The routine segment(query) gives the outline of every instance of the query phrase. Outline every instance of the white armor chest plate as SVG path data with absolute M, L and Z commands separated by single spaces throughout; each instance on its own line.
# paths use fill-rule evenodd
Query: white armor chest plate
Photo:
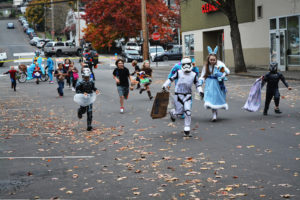
M 185 73 L 181 70 L 179 70 L 178 73 L 178 80 L 175 89 L 175 93 L 187 94 L 191 94 L 192 92 L 192 87 L 194 83 L 196 75 L 196 73 L 192 71 L 193 72 L 187 73 Z

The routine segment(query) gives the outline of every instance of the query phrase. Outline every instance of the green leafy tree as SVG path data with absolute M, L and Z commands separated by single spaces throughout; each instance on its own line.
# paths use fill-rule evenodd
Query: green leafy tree
M 38 25 L 41 28 L 45 27 L 44 26 L 44 6 L 45 5 L 41 4 L 46 2 L 43 0 L 34 0 L 30 2 L 26 10 L 25 15 L 29 23 L 35 27 Z M 34 5 L 34 4 L 38 4 L 39 5 Z

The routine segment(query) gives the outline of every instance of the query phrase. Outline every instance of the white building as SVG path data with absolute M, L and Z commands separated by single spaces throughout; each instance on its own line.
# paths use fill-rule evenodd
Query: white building
M 76 44 L 76 45 L 80 45 L 80 40 L 83 39 L 84 33 L 83 34 L 83 29 L 86 28 L 86 24 L 85 21 L 81 16 L 85 14 L 85 12 L 79 12 L 79 15 L 78 12 L 73 12 L 75 11 L 71 10 L 68 13 L 66 23 L 66 25 L 65 32 L 69 34 L 70 40 L 74 40 Z
M 259 66 L 263 67 L 267 66 L 270 61 L 278 62 L 280 70 L 289 70 L 293 69 L 300 70 L 300 45 L 299 41 L 300 31 L 300 0 L 236 0 L 236 5 L 243 50 L 245 61 L 247 66 Z M 207 55 L 206 45 L 214 46 L 218 45 L 220 49 L 218 56 L 221 60 L 225 61 L 228 66 L 233 67 L 234 63 L 232 46 L 229 23 L 226 16 L 221 11 L 215 11 L 201 1 L 197 0 L 190 0 L 181 4 L 183 44 L 184 50 L 183 54 L 195 57 L 197 64 L 202 65 Z
M 23 2 L 23 0 L 13 0 L 13 6 L 18 6 L 22 4 Z

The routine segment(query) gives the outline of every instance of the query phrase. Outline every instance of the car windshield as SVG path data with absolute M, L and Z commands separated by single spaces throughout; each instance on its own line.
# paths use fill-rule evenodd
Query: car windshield
M 53 43 L 49 43 L 51 42 L 48 43 L 44 46 L 48 47 L 52 47 L 53 45 Z
M 127 46 L 137 46 L 137 44 L 135 43 L 127 43 Z
M 137 50 L 128 50 L 124 53 L 131 54 L 139 54 Z
M 161 47 L 157 47 L 157 51 L 158 53 L 163 52 L 164 52 L 164 49 Z M 154 47 L 149 49 L 150 53 L 156 53 L 156 48 Z

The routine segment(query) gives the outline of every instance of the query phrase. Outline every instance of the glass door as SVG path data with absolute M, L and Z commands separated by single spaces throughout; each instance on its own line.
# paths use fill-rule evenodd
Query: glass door
M 279 56 L 279 60 L 278 65 L 279 63 L 279 68 L 280 70 L 285 71 L 286 63 L 286 40 L 285 31 L 281 30 L 283 31 L 280 31 L 279 42 L 279 50 L 280 54 Z
M 271 32 L 270 35 L 270 62 L 278 62 L 277 55 L 278 55 L 277 52 L 277 47 L 276 36 L 276 32 Z

